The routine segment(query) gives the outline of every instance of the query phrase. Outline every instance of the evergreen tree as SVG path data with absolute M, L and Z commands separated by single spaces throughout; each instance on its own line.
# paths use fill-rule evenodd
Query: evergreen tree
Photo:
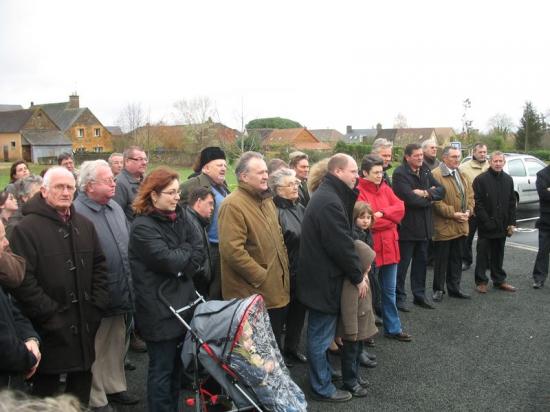
M 546 128 L 545 119 L 544 115 L 537 113 L 531 102 L 526 102 L 523 113 L 523 116 L 520 120 L 520 125 L 518 128 L 516 135 L 516 148 L 522 150 L 528 151 L 530 149 L 540 147 L 540 142 Z

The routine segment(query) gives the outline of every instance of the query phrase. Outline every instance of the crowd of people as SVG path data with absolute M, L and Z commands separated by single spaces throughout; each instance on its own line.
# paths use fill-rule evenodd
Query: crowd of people
M 71 154 L 61 155 L 57 165 L 34 177 L 23 160 L 12 164 L 9 184 L 0 195 L 0 388 L 22 389 L 30 381 L 30 394 L 42 398 L 64 391 L 95 411 L 112 410 L 111 404 L 133 405 L 140 400 L 126 391 L 125 360 L 131 335 L 144 342 L 142 349 L 148 351 L 147 400 L 149 411 L 177 411 L 182 373 L 179 353 L 186 330 L 157 296 L 160 285 L 173 307 L 183 307 L 199 293 L 209 300 L 227 300 L 261 294 L 267 308 L 274 337 L 289 369 L 296 363 L 308 364 L 312 399 L 336 403 L 367 396 L 369 384 L 359 367 L 376 367 L 376 357 L 370 350 L 380 326 L 385 338 L 411 343 L 413 336 L 402 328 L 399 311 L 410 312 L 406 281 L 409 273 L 413 305 L 431 310 L 446 296 L 459 299 L 471 298 L 461 287 L 462 271 L 473 265 L 472 238 L 478 232 L 475 272 L 476 291 L 484 295 L 488 289 L 487 269 L 494 287 L 509 293 L 516 290 L 508 281 L 503 265 L 505 241 L 515 230 L 516 204 L 511 176 L 502 171 L 507 158 L 499 151 L 488 156 L 485 144 L 474 144 L 472 159 L 461 164 L 461 150 L 445 146 L 438 160 L 435 140 L 405 146 L 403 162 L 391 173 L 393 143 L 379 138 L 359 164 L 347 154 L 336 154 L 311 166 L 307 154 L 293 151 L 288 158 L 267 160 L 258 152 L 245 152 L 235 163 L 237 186 L 231 191 L 226 181 L 227 159 L 221 147 L 207 147 L 199 153 L 193 174 L 186 178 L 164 165 L 147 172 L 148 158 L 143 148 L 133 146 L 104 160 L 85 161 L 77 171 Z M 542 288 L 548 273 L 550 245 L 550 165 L 536 175 L 542 213 L 538 224 L 540 248 L 533 272 L 534 288 Z M 432 294 L 426 291 L 427 267 L 433 263 Z M 341 370 L 333 369 L 329 356 L 341 357 Z M 306 342 L 299 344 L 307 318 Z

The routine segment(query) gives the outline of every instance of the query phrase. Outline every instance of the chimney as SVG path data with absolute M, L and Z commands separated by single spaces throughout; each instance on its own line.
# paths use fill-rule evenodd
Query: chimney
M 69 108 L 72 109 L 78 109 L 79 107 L 79 96 L 78 96 L 75 91 L 73 94 L 69 96 Z
M 347 125 L 346 128 L 346 134 L 348 134 L 348 135 L 352 133 L 352 129 L 353 130 L 351 125 Z
M 32 100 L 30 103 L 30 107 L 31 109 L 34 105 L 34 103 Z

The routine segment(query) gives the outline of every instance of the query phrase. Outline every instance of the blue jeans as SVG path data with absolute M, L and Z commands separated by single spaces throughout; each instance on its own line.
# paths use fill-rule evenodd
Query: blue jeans
M 179 337 L 174 339 L 158 342 L 146 341 L 149 359 L 147 382 L 148 411 L 152 412 L 177 412 L 180 388 L 181 362 L 180 356 L 181 348 L 179 344 L 183 342 L 183 337 Z
M 336 389 L 332 382 L 332 369 L 328 358 L 327 351 L 335 337 L 337 322 L 337 315 L 326 314 L 309 308 L 308 313 L 307 342 L 309 373 L 309 379 L 312 390 L 318 395 L 326 397 L 330 397 L 335 393 Z
M 397 264 L 391 264 L 389 265 L 384 265 L 379 267 L 379 277 L 382 299 L 382 314 L 384 329 L 387 334 L 396 334 L 402 332 L 400 320 L 396 304 L 396 290 Z

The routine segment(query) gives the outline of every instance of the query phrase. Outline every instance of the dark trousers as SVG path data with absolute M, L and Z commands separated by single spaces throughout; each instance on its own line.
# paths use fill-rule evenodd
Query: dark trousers
M 466 240 L 466 236 L 461 237 L 445 241 L 434 241 L 434 268 L 433 291 L 445 291 L 445 282 L 447 286 L 447 290 L 451 295 L 460 292 L 460 284 L 462 272 L 462 261 Z
M 284 347 L 286 352 L 296 352 L 298 349 L 303 327 L 305 321 L 306 307 L 295 298 L 291 298 L 286 317 L 286 326 Z
M 219 245 L 216 243 L 210 243 L 210 253 L 212 266 L 211 271 L 211 277 L 208 296 L 210 300 L 222 300 L 221 281 L 221 263 L 219 249 Z
M 490 268 L 490 275 L 494 285 L 498 286 L 505 282 L 507 275 L 503 268 L 504 249 L 506 237 L 493 239 L 481 238 L 478 237 L 477 244 L 477 250 L 475 273 L 475 281 L 476 285 L 489 283 L 486 274 L 486 270 Z
M 400 240 L 399 243 L 401 259 L 398 266 L 397 276 L 396 299 L 399 303 L 406 301 L 405 282 L 409 264 L 411 267 L 410 280 L 412 293 L 415 300 L 425 300 L 425 286 L 427 267 L 427 256 L 428 240 L 418 241 L 404 241 Z
M 181 361 L 180 357 L 181 347 L 184 337 L 182 337 L 156 342 L 146 341 L 149 359 L 147 379 L 147 399 L 149 412 L 178 412 L 178 407 L 179 393 L 181 386 L 180 382 L 181 378 Z
M 466 244 L 463 257 L 463 262 L 469 265 L 473 264 L 473 256 L 472 249 L 473 241 L 478 224 L 477 223 L 477 219 L 475 216 L 471 216 L 468 222 L 469 224 L 469 233 L 466 240 Z
M 536 257 L 535 264 L 533 270 L 533 279 L 536 281 L 545 282 L 548 276 L 549 265 L 550 243 L 550 231 L 541 229 L 539 228 L 538 238 L 539 244 L 539 249 Z
M 341 364 L 344 388 L 352 389 L 358 385 L 358 375 L 360 360 L 360 356 L 363 348 L 362 341 L 354 341 L 342 340 L 343 344 L 341 355 Z
M 369 284 L 371 292 L 372 300 L 372 304 L 373 310 L 376 315 L 380 317 L 382 316 L 382 294 L 380 284 L 379 275 L 379 271 L 377 267 L 369 272 Z
M 287 315 L 288 305 L 284 307 L 278 308 L 268 309 L 268 312 L 271 325 L 278 347 L 282 352 L 282 338 L 286 317 Z
M 84 407 L 88 407 L 92 381 L 92 376 L 91 369 L 87 371 L 72 372 L 67 373 L 66 382 L 65 393 L 70 394 L 76 397 Z M 51 397 L 58 394 L 61 386 L 59 374 L 37 374 L 32 378 L 33 384 L 32 395 L 42 398 L 47 397 Z

